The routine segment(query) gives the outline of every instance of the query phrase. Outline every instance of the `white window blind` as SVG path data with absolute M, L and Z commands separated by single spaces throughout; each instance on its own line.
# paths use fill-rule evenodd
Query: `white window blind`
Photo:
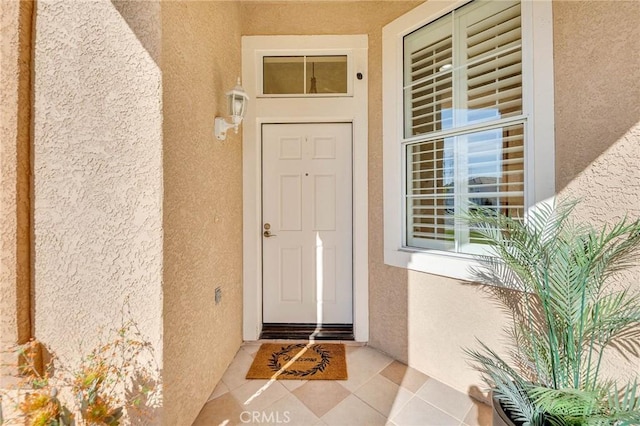
M 438 131 L 452 126 L 451 116 L 447 117 L 442 117 L 442 111 L 451 110 L 453 102 L 452 60 L 453 50 L 453 39 L 451 31 L 451 16 L 447 15 L 429 26 L 429 31 L 420 30 L 405 38 L 405 137 Z
M 482 240 L 458 218 L 469 209 L 484 206 L 515 217 L 523 217 L 525 205 L 525 129 L 527 124 L 523 109 L 520 2 L 504 2 L 475 1 L 464 6 L 404 37 L 404 107 L 405 205 L 406 231 L 405 242 L 407 246 L 468 253 L 480 252 Z

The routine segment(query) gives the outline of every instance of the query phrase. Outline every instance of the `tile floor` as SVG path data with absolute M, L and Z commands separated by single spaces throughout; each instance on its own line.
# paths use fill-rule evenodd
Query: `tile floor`
M 259 342 L 243 344 L 193 425 L 196 426 L 259 424 L 298 425 L 304 426 L 328 425 L 368 426 L 372 425 L 463 426 L 490 426 L 492 421 L 489 407 L 452 388 L 369 347 L 346 342 L 347 364 L 349 379 L 345 381 L 295 380 L 245 380 L 245 375 L 259 347 Z

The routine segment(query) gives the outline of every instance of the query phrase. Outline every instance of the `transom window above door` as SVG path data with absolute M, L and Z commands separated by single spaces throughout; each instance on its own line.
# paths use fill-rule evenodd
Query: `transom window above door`
M 348 96 L 352 95 L 350 76 L 350 54 L 338 52 L 324 53 L 314 53 L 300 54 L 266 53 L 261 56 L 262 68 L 260 73 L 259 97 L 309 97 Z

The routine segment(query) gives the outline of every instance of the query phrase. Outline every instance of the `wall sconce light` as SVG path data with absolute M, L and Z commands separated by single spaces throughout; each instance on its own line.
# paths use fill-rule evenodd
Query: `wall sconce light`
M 230 91 L 226 93 L 228 104 L 228 113 L 231 117 L 231 123 L 228 123 L 223 117 L 215 117 L 214 128 L 215 135 L 218 140 L 225 140 L 227 129 L 234 128 L 236 135 L 238 132 L 238 128 L 242 121 L 246 111 L 246 108 L 249 98 L 247 94 L 240 84 L 240 78 L 238 78 L 236 86 Z

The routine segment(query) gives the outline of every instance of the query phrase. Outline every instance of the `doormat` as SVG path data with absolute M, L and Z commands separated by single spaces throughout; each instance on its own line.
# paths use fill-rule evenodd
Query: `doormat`
M 297 344 L 262 344 L 246 376 L 247 379 L 307 380 L 347 380 L 347 371 L 345 353 L 345 348 L 343 344 L 323 344 L 301 343 Z

